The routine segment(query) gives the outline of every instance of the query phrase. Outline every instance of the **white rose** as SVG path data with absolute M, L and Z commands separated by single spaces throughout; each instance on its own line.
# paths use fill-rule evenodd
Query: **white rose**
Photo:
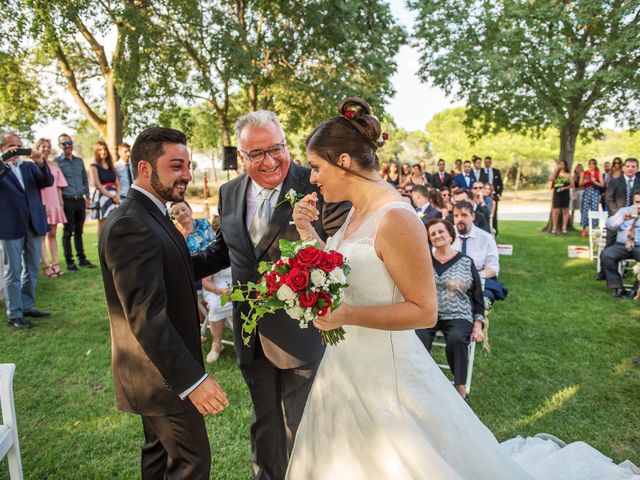
M 326 280 L 326 276 L 325 272 L 319 269 L 314 269 L 311 271 L 310 278 L 312 284 L 318 287 L 322 287 L 324 284 Z
M 346 278 L 343 271 L 341 267 L 335 267 L 329 274 L 329 280 L 333 283 L 345 284 L 346 282 Z
M 278 290 L 276 295 L 279 300 L 287 302 L 287 301 L 292 300 L 297 297 L 293 291 L 287 284 L 281 286 Z
M 314 319 L 314 315 L 311 308 L 307 308 L 304 312 L 304 320 L 306 320 L 308 322 L 313 320 Z
M 297 320 L 301 320 L 302 319 L 304 315 L 304 311 L 301 307 L 297 306 L 295 306 L 291 308 L 288 308 L 285 310 L 288 315 L 292 318 Z

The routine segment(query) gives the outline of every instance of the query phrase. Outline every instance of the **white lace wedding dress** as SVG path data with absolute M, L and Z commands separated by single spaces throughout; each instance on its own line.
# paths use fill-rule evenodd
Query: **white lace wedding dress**
M 449 479 L 524 480 L 532 478 L 500 451 L 496 439 L 461 398 L 426 351 L 414 331 L 387 331 L 345 325 L 346 338 L 335 346 L 328 346 L 314 382 L 297 435 L 287 475 L 289 480 L 382 479 L 404 480 Z M 352 267 L 344 301 L 354 305 L 386 305 L 401 302 L 402 297 L 373 247 L 378 226 L 385 213 L 394 208 L 414 209 L 404 202 L 393 202 L 385 205 L 372 215 L 346 240 L 343 235 L 353 210 L 344 225 L 328 242 L 328 247 L 343 252 Z

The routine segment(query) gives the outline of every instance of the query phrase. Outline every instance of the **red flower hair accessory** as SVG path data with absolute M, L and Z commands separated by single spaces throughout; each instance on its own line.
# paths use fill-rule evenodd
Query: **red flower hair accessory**
M 355 117 L 361 112 L 362 108 L 360 105 L 355 104 L 351 104 L 347 106 L 346 107 L 343 116 L 349 120 L 353 119 Z

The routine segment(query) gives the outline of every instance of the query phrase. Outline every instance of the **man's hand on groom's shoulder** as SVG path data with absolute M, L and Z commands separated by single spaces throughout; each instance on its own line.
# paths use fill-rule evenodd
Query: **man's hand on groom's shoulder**
M 200 413 L 204 415 L 213 413 L 214 414 L 224 410 L 229 404 L 227 397 L 224 391 L 216 381 L 209 375 L 205 380 L 188 395 L 190 400 Z

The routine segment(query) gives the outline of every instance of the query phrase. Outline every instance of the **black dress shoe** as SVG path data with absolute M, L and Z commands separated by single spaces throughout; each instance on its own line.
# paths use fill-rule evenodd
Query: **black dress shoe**
M 88 268 L 96 268 L 96 266 L 89 261 L 87 260 L 82 260 L 84 261 L 81 261 L 77 264 L 81 267 Z
M 628 293 L 628 297 L 631 299 L 633 299 L 637 296 L 638 292 L 638 288 L 632 288 Z
M 601 272 L 598 272 L 595 278 L 596 281 L 601 281 L 606 280 L 606 277 L 603 271 L 599 271 Z
M 617 288 L 614 294 L 614 298 L 618 298 L 626 296 L 627 293 L 624 287 L 621 287 Z
M 73 272 L 79 271 L 79 270 L 78 266 L 74 263 L 69 263 L 71 264 L 67 264 L 67 270 Z
M 21 317 L 17 318 L 9 318 L 7 319 L 7 323 L 11 326 L 15 328 L 22 329 L 27 329 L 31 328 L 35 325 Z
M 27 317 L 41 318 L 50 316 L 52 314 L 49 312 L 42 311 L 35 309 L 32 310 L 23 312 L 23 315 Z

